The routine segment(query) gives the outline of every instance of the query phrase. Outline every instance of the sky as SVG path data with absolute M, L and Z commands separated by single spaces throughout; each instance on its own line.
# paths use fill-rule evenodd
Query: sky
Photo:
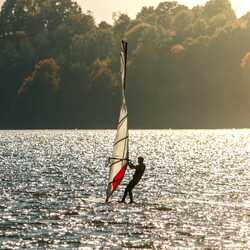
M 80 4 L 84 11 L 88 10 L 92 11 L 97 22 L 98 23 L 103 20 L 108 21 L 106 22 L 112 23 L 112 12 L 120 12 L 128 14 L 133 19 L 143 6 L 157 6 L 161 2 L 168 1 L 166 0 L 76 0 Z M 250 0 L 230 0 L 232 5 L 236 12 L 237 16 L 241 16 L 250 10 Z M 179 3 L 184 4 L 190 7 L 197 5 L 204 5 L 208 0 L 178 0 Z
M 112 23 L 112 16 L 114 12 L 119 12 L 128 14 L 133 19 L 143 6 L 157 6 L 161 2 L 168 1 L 166 0 L 76 0 L 82 8 L 85 13 L 89 9 L 93 14 L 95 18 L 97 23 L 104 20 L 108 22 L 108 23 Z M 237 16 L 241 16 L 250 10 L 250 0 L 230 0 L 234 9 L 236 10 Z M 178 0 L 179 3 L 184 4 L 190 7 L 197 5 L 204 5 L 207 0 Z M 0 0 L 0 6 L 4 1 L 5 0 Z M 167 0 L 170 1 L 172 0 Z

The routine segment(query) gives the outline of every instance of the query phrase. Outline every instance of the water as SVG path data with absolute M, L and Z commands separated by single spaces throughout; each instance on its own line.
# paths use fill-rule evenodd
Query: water
M 117 203 L 123 194 L 124 186 L 134 172 L 129 171 L 120 190 L 116 192 L 110 204 L 105 204 L 104 199 L 107 171 L 104 158 L 110 154 L 115 131 L 49 131 L 0 131 L 0 249 L 121 249 L 132 248 L 155 249 L 250 249 L 250 130 L 188 130 L 130 131 L 130 156 L 134 161 L 138 155 L 144 156 L 147 169 L 144 177 L 134 191 L 135 205 Z

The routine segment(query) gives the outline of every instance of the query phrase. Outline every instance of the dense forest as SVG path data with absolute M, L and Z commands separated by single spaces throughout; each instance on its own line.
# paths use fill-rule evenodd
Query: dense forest
M 134 20 L 122 13 L 114 15 L 114 25 L 103 22 L 97 25 L 91 13 L 81 9 L 75 1 L 69 0 L 6 0 L 2 6 L 0 14 L 0 129 L 31 128 L 114 128 L 118 114 L 121 96 L 120 73 L 120 60 L 119 55 L 121 38 L 129 42 L 129 50 L 127 94 L 130 128 L 234 128 L 250 127 L 250 12 L 241 18 L 237 18 L 228 0 L 210 0 L 203 6 L 198 6 L 191 9 L 176 2 L 162 2 L 156 7 L 143 7 Z

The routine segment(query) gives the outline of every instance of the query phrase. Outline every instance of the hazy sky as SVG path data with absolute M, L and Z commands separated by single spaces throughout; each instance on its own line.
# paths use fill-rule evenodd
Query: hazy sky
M 76 0 L 81 6 L 84 12 L 88 10 L 92 11 L 94 15 L 97 22 L 98 23 L 103 20 L 104 20 L 110 23 L 112 22 L 112 12 L 118 12 L 127 13 L 130 17 L 135 17 L 136 13 L 144 6 L 157 6 L 161 2 L 163 2 L 167 0 Z M 245 14 L 246 12 L 250 10 L 250 0 L 230 0 L 238 16 Z M 187 5 L 191 7 L 198 4 L 202 5 L 208 0 L 178 0 L 178 2 Z M 5 0 L 0 0 L 1 5 Z
M 112 23 L 112 12 L 118 12 L 127 13 L 130 17 L 135 17 L 136 13 L 144 6 L 157 6 L 161 2 L 163 2 L 167 0 L 76 0 L 82 6 L 83 10 L 91 10 L 93 13 L 98 23 L 102 20 L 105 20 Z M 245 14 L 250 8 L 250 0 L 230 0 L 238 16 Z M 191 7 L 196 5 L 200 5 L 205 4 L 208 0 L 178 0 L 178 2 L 187 5 Z

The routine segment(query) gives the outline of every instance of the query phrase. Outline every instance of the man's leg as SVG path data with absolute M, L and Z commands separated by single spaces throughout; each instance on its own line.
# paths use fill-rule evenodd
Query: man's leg
M 123 198 L 122 198 L 121 202 L 125 202 L 126 197 L 128 192 L 129 192 L 129 196 L 130 194 L 131 189 L 134 187 L 133 181 L 130 181 L 126 188 L 124 192 Z
M 128 190 L 130 199 L 130 203 L 131 203 L 135 202 L 133 200 L 133 195 L 132 191 L 136 184 L 133 180 L 131 182 Z
M 123 197 L 121 201 L 122 202 L 124 203 L 127 195 L 128 190 L 126 189 L 129 187 L 126 187 L 124 193 Z
M 132 190 L 129 190 L 130 203 L 133 203 L 133 197 Z

